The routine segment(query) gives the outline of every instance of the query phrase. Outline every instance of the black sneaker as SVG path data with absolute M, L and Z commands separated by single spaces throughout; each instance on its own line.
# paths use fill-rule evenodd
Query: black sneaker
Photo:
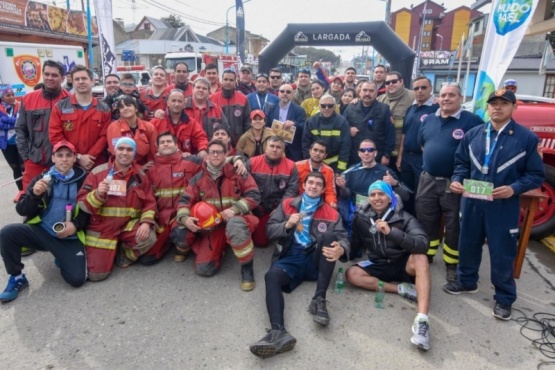
M 255 355 L 262 358 L 267 358 L 293 349 L 296 343 L 296 339 L 285 330 L 272 329 L 259 341 L 254 343 L 249 346 L 250 351 Z
M 254 273 L 253 268 L 253 261 L 241 266 L 242 281 L 241 282 L 241 289 L 244 291 L 250 291 L 254 289 L 255 285 Z
M 507 321 L 511 319 L 511 306 L 506 306 L 502 305 L 498 302 L 496 302 L 492 314 L 496 319 Z
M 457 264 L 446 264 L 446 279 L 448 283 L 455 282 L 457 281 Z
M 478 288 L 469 288 L 462 286 L 459 282 L 455 281 L 456 282 L 449 282 L 443 285 L 443 290 L 448 293 L 451 294 L 457 295 L 463 293 L 474 293 L 478 292 Z
M 321 297 L 315 297 L 311 302 L 308 308 L 309 312 L 313 315 L 313 320 L 321 325 L 326 326 L 329 324 L 330 318 L 327 310 L 325 298 Z

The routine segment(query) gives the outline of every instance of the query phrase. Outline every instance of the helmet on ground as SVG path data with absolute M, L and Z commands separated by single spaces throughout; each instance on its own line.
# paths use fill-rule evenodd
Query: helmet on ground
M 221 224 L 222 218 L 215 206 L 205 201 L 201 201 L 193 205 L 191 209 L 191 216 L 198 219 L 197 224 L 202 230 L 210 230 Z

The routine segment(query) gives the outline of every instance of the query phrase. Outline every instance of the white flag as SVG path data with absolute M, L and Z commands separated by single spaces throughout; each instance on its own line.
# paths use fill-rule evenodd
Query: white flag
M 99 31 L 99 42 L 101 50 L 102 68 L 102 73 L 104 79 L 107 74 L 116 73 L 117 62 L 115 44 L 112 16 L 112 0 L 95 0 L 95 11 L 97 19 Z
M 540 63 L 539 74 L 543 75 L 546 73 L 546 69 L 549 62 L 555 59 L 555 57 L 552 46 L 549 39 L 548 38 L 545 42 L 544 50 L 542 54 L 542 58 Z
M 519 46 L 538 3 L 538 0 L 494 0 L 492 6 L 478 72 L 476 85 L 474 91 L 474 112 L 487 121 L 487 100 L 490 94 L 494 92 L 501 81 Z

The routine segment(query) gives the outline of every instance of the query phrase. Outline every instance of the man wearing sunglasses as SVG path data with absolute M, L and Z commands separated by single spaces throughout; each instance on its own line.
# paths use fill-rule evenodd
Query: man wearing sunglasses
M 277 68 L 272 68 L 269 73 L 270 85 L 268 91 L 276 96 L 278 96 L 279 89 L 283 83 L 282 73 L 281 69 Z
M 456 281 L 457 275 L 456 271 L 459 260 L 458 247 L 459 243 L 460 223 L 459 215 L 460 205 L 460 196 L 450 191 L 450 179 L 453 174 L 455 153 L 463 138 L 470 129 L 484 123 L 480 117 L 463 109 L 461 105 L 463 98 L 461 88 L 455 83 L 447 83 L 440 89 L 439 103 L 440 107 L 435 114 L 428 115 L 420 126 L 418 137 L 418 142 L 423 152 L 423 171 L 420 177 L 416 199 L 416 211 L 417 217 L 430 239 L 430 245 L 427 253 L 430 263 L 437 253 L 440 245 L 440 228 L 442 217 L 445 228 L 443 246 L 443 259 L 446 264 L 446 281 L 451 282 Z
M 300 68 L 298 73 L 295 92 L 293 96 L 293 100 L 296 104 L 300 106 L 302 102 L 311 97 L 312 92 L 311 91 L 311 73 L 310 68 Z
M 286 143 L 285 156 L 295 162 L 303 159 L 301 146 L 302 144 L 302 136 L 306 119 L 306 113 L 304 109 L 292 101 L 294 91 L 291 85 L 285 84 L 280 87 L 278 92 L 279 104 L 273 105 L 267 115 L 267 126 L 271 127 L 273 121 L 277 120 L 284 123 L 284 129 L 289 129 L 291 126 L 296 128 L 295 134 L 292 143 Z
M 400 172 L 400 177 L 404 184 L 406 185 L 416 193 L 418 188 L 418 183 L 422 169 L 422 150 L 417 140 L 419 128 L 424 120 L 428 115 L 433 114 L 438 110 L 439 104 L 435 103 L 435 98 L 432 94 L 432 85 L 430 80 L 423 76 L 419 76 L 413 82 L 413 88 L 415 95 L 415 100 L 407 111 L 403 125 L 402 134 L 396 166 Z M 411 196 L 409 200 L 404 203 L 404 210 L 414 215 L 415 213 L 414 196 Z
M 350 132 L 352 144 L 349 162 L 350 167 L 359 161 L 359 156 L 358 149 L 362 141 L 366 139 L 372 139 L 376 144 L 377 153 L 375 155 L 377 162 L 387 166 L 392 152 L 394 148 L 394 128 L 391 122 L 391 111 L 388 105 L 377 101 L 377 85 L 373 82 L 367 81 L 362 84 L 360 92 L 360 100 L 355 104 L 349 104 L 345 110 L 344 115 L 350 126 Z
M 347 169 L 351 148 L 351 138 L 349 124 L 345 118 L 335 112 L 335 100 L 329 93 L 321 97 L 319 103 L 321 111 L 308 119 L 303 132 L 302 145 L 303 157 L 308 160 L 309 156 L 309 151 L 313 142 L 319 139 L 326 142 L 328 150 L 328 157 L 323 161 L 335 170 L 333 171 L 338 173 Z
M 393 71 L 388 73 L 385 81 L 386 89 L 386 94 L 379 96 L 377 100 L 390 106 L 393 121 L 395 128 L 395 148 L 392 153 L 391 160 L 387 164 L 397 172 L 396 164 L 399 146 L 402 134 L 402 129 L 404 118 L 408 109 L 413 103 L 415 97 L 413 92 L 405 88 L 403 84 L 404 82 L 403 78 L 400 72 Z

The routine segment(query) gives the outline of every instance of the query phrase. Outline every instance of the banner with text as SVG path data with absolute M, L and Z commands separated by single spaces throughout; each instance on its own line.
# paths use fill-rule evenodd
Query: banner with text
M 474 93 L 474 111 L 484 119 L 488 120 L 487 107 L 487 100 L 490 94 L 497 89 L 522 40 L 539 0 L 494 0 L 492 6 L 481 57 Z
M 44 33 L 49 34 L 55 37 L 65 38 L 70 37 L 85 40 L 87 39 L 86 17 L 85 12 L 69 10 L 33 1 L 23 0 L 0 0 L 0 28 L 9 28 L 16 29 L 24 33 L 27 31 Z M 98 28 L 96 20 L 93 16 L 92 21 L 92 29 L 93 37 L 98 36 Z
M 95 12 L 98 18 L 99 34 L 99 40 L 101 51 L 101 58 L 103 79 L 110 74 L 116 73 L 117 61 L 116 54 L 114 33 L 112 17 L 112 0 L 95 0 Z

